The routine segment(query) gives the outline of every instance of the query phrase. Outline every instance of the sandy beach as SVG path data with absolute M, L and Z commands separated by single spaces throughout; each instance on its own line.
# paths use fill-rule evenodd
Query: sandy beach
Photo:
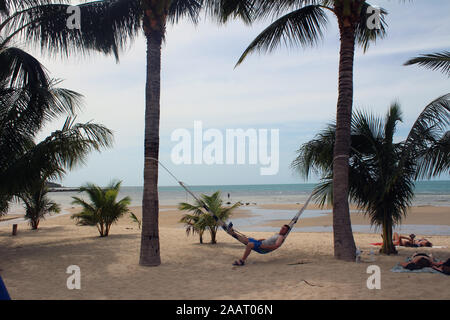
M 32 231 L 25 222 L 20 223 L 18 236 L 11 236 L 11 225 L 0 225 L 0 272 L 12 298 L 17 299 L 190 299 L 291 299 L 295 300 L 314 299 L 450 299 L 450 277 L 441 274 L 423 273 L 395 273 L 390 271 L 397 263 L 402 262 L 414 252 L 428 252 L 438 259 L 450 258 L 450 236 L 425 236 L 434 244 L 444 248 L 399 248 L 399 254 L 392 256 L 379 255 L 375 246 L 369 244 L 381 241 L 378 234 L 354 233 L 356 243 L 363 251 L 361 264 L 338 261 L 333 256 L 333 241 L 331 233 L 314 233 L 292 232 L 284 245 L 273 253 L 261 255 L 252 252 L 245 267 L 235 267 L 230 264 L 242 255 L 244 247 L 222 231 L 218 232 L 218 244 L 199 244 L 197 235 L 187 237 L 182 224 L 178 224 L 181 214 L 174 206 L 161 206 L 160 221 L 161 267 L 142 267 L 138 265 L 140 241 L 140 231 L 127 215 L 112 227 L 110 237 L 99 238 L 96 228 L 76 226 L 69 214 L 43 220 L 38 231 Z M 450 225 L 450 207 L 413 207 L 404 224 Z M 78 265 L 81 270 L 81 290 L 68 290 L 66 268 L 71 265 Z M 371 265 L 378 265 L 381 270 L 381 290 L 368 290 L 366 283 L 369 275 L 366 268 Z M 297 226 L 318 226 L 331 223 L 330 217 L 302 219 Z M 352 213 L 352 223 L 368 224 L 368 219 L 359 213 Z M 275 204 L 260 207 L 275 209 L 289 209 L 298 208 L 297 204 L 287 205 Z M 273 234 L 265 232 L 248 232 L 249 237 L 264 238 Z M 243 209 L 235 213 L 234 218 L 250 214 Z M 137 216 L 141 216 L 141 207 L 132 207 L 133 211 Z M 375 261 L 369 261 L 369 253 L 372 249 L 375 253 Z M 288 221 L 273 221 L 274 227 Z M 205 241 L 209 241 L 209 235 L 205 234 Z

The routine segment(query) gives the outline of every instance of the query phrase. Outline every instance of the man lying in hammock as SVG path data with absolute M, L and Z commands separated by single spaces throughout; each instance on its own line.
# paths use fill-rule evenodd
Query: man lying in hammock
M 274 250 L 281 246 L 285 238 L 285 235 L 289 232 L 290 228 L 288 225 L 285 225 L 281 228 L 279 233 L 267 239 L 263 239 L 257 240 L 253 238 L 248 238 L 242 235 L 236 233 L 232 228 L 228 230 L 230 234 L 244 244 L 246 244 L 246 246 L 242 259 L 234 261 L 233 265 L 237 266 L 241 266 L 245 265 L 245 261 L 251 252 L 253 250 L 261 254 L 265 254 Z

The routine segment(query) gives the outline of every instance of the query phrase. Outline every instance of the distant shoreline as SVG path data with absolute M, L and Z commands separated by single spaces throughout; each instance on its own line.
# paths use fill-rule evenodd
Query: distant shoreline
M 49 188 L 49 192 L 76 192 L 80 191 L 80 188 L 67 188 L 63 187 L 61 188 Z

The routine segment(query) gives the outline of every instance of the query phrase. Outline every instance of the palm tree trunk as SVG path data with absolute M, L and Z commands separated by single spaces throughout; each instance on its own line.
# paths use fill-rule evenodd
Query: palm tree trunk
M 336 127 L 336 137 L 334 149 L 333 170 L 333 221 L 334 243 L 334 254 L 336 258 L 349 261 L 355 261 L 355 256 L 356 248 L 352 232 L 349 210 L 348 193 L 349 187 L 348 176 L 349 169 L 348 165 L 350 146 L 350 137 L 351 120 L 353 97 L 353 67 L 355 44 L 355 34 L 354 27 L 342 25 L 340 28 L 341 42 L 339 68 L 339 93 L 337 106 Z
M 397 251 L 393 243 L 393 238 L 392 223 L 388 218 L 386 214 L 385 215 L 383 222 L 383 244 L 381 250 L 380 248 L 380 253 L 386 254 L 388 255 L 393 254 L 397 254 Z
M 38 228 L 39 220 L 33 219 L 32 221 L 31 219 L 31 224 L 32 230 L 37 230 Z
M 211 242 L 212 244 L 216 244 L 217 243 L 216 239 L 217 229 L 213 228 L 210 229 L 211 237 Z
M 146 94 L 145 127 L 145 140 L 144 184 L 142 226 L 140 260 L 140 265 L 147 266 L 156 266 L 161 265 L 158 220 L 159 209 L 158 190 L 157 186 L 158 180 L 158 163 L 152 159 L 158 159 L 159 155 L 159 134 L 160 112 L 160 83 L 162 34 L 157 32 L 146 32 L 147 44 L 147 71 Z

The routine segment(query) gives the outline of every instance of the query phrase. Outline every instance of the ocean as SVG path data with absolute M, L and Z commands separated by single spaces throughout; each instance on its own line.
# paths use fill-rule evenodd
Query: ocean
M 248 203 L 253 204 L 290 203 L 304 203 L 316 184 L 267 184 L 265 185 L 219 185 L 197 186 L 187 186 L 195 195 L 206 194 L 211 194 L 219 190 L 224 201 Z M 434 206 L 450 206 L 450 181 L 420 181 L 416 183 L 415 196 L 412 205 L 417 206 L 433 205 Z M 179 186 L 159 186 L 159 197 L 160 205 L 176 205 L 181 202 L 192 202 L 192 197 L 183 189 Z M 143 186 L 134 187 L 128 186 L 123 186 L 118 198 L 128 196 L 132 199 L 131 206 L 141 206 L 142 202 Z M 49 195 L 54 201 L 60 204 L 62 208 L 71 208 L 72 196 L 84 196 L 77 192 L 72 191 L 68 192 L 51 192 Z M 13 204 L 11 208 L 15 211 L 21 207 L 19 204 Z
M 266 185 L 220 185 L 198 186 L 187 186 L 195 195 L 210 194 L 220 190 L 224 202 L 241 202 L 245 204 L 251 204 L 251 206 L 244 206 L 243 209 L 250 210 L 253 215 L 249 217 L 233 219 L 233 223 L 241 231 L 259 231 L 276 232 L 279 228 L 260 226 L 271 220 L 288 220 L 295 215 L 296 210 L 273 210 L 257 208 L 259 204 L 289 203 L 287 204 L 304 203 L 315 186 L 314 184 L 268 184 Z M 450 206 L 450 181 L 422 181 L 416 183 L 415 196 L 412 205 L 417 206 L 431 205 L 436 206 Z M 176 205 L 181 202 L 193 202 L 192 198 L 185 190 L 178 186 L 160 186 L 159 191 L 159 197 L 160 205 Z M 402 233 L 414 233 L 428 235 L 450 235 L 450 220 L 448 225 L 437 226 L 433 225 L 401 225 L 396 227 L 395 231 Z M 82 193 L 71 191 L 66 192 L 50 192 L 49 196 L 61 206 L 63 210 L 73 207 L 71 203 L 74 195 L 85 199 Z M 126 196 L 131 197 L 131 206 L 142 206 L 142 199 L 143 187 L 125 187 L 121 188 L 119 199 Z M 332 232 L 332 227 L 312 227 L 306 228 L 299 225 L 293 230 L 297 232 Z M 381 231 L 374 227 L 361 225 L 351 225 L 354 232 L 376 233 Z M 301 218 L 315 217 L 328 214 L 332 210 L 305 210 Z M 23 214 L 24 210 L 20 203 L 13 203 L 9 212 Z

